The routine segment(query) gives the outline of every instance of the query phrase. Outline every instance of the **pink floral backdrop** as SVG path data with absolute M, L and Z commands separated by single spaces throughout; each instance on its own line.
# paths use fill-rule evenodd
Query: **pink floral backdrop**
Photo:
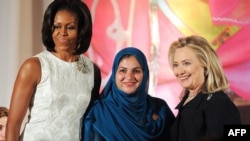
M 176 112 L 174 108 L 179 101 L 179 95 L 182 89 L 175 79 L 173 74 L 169 67 L 167 56 L 170 43 L 180 37 L 193 34 L 201 35 L 209 40 L 218 54 L 231 87 L 232 91 L 242 98 L 250 101 L 250 41 L 249 37 L 250 31 L 250 4 L 249 0 L 241 0 L 236 2 L 236 0 L 205 0 L 84 0 L 90 8 L 93 18 L 93 36 L 90 49 L 86 54 L 90 57 L 100 66 L 102 74 L 102 86 L 104 86 L 110 74 L 113 59 L 117 51 L 128 46 L 133 46 L 142 50 L 147 57 L 150 70 L 150 94 L 162 98 L 167 102 L 174 112 Z

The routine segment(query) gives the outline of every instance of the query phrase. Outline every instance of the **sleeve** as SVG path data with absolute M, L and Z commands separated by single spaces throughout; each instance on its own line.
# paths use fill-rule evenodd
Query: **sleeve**
M 99 132 L 95 132 L 93 128 L 94 127 L 93 124 L 95 120 L 94 112 L 94 108 L 90 110 L 88 114 L 85 118 L 83 124 L 81 141 L 105 141 L 103 137 L 99 134 L 97 133 Z
M 166 117 L 165 128 L 164 126 L 163 132 L 158 138 L 153 141 L 162 141 L 169 140 L 170 136 L 170 129 L 175 119 L 175 117 L 172 111 L 168 105 L 163 99 L 155 98 L 156 108 L 160 110 L 159 113 L 165 113 L 164 117 Z
M 92 141 L 93 139 L 93 135 L 94 133 L 92 129 L 93 122 L 93 118 L 91 118 L 91 116 L 92 110 L 90 110 L 87 115 L 83 118 L 82 123 L 81 137 L 81 141 Z

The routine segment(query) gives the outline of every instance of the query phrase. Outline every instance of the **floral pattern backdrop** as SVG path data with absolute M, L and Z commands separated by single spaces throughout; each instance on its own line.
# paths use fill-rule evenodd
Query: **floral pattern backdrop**
M 150 70 L 150 85 L 149 94 L 163 98 L 175 112 L 175 105 L 179 102 L 179 95 L 182 89 L 176 80 L 169 66 L 167 57 L 169 45 L 175 40 L 180 37 L 194 34 L 204 36 L 212 45 L 218 54 L 224 69 L 226 75 L 230 83 L 231 91 L 241 98 L 250 101 L 250 20 L 250 0 L 244 0 L 237 1 L 233 0 L 203 0 L 84 0 L 90 8 L 93 19 L 93 36 L 90 49 L 86 54 L 91 58 L 100 66 L 102 74 L 102 86 L 104 86 L 110 74 L 113 61 L 116 52 L 125 47 L 132 46 L 139 48 L 144 52 L 147 57 Z

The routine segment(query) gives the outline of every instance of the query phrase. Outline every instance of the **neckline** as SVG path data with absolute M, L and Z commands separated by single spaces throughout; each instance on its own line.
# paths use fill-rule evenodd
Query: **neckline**
M 50 57 L 51 56 L 60 62 L 67 64 L 75 64 L 79 61 L 70 62 L 66 62 L 68 61 L 63 60 L 60 58 L 56 56 L 51 52 L 46 50 L 49 55 L 50 53 Z

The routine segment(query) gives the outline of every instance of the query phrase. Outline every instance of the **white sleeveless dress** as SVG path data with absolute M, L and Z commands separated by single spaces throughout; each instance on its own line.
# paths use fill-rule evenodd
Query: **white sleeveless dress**
M 80 141 L 80 135 L 81 119 L 90 101 L 92 88 L 94 87 L 94 70 L 92 61 L 85 56 L 81 54 L 80 58 L 85 60 L 85 64 L 86 64 L 88 68 L 88 72 L 83 73 L 77 69 L 77 62 L 66 62 L 58 58 L 52 54 L 48 51 L 44 51 L 39 54 L 34 56 L 39 58 L 41 65 L 42 74 L 40 83 L 37 86 L 37 88 L 30 105 L 30 112 L 29 119 L 25 126 L 24 130 L 21 137 L 23 141 Z

